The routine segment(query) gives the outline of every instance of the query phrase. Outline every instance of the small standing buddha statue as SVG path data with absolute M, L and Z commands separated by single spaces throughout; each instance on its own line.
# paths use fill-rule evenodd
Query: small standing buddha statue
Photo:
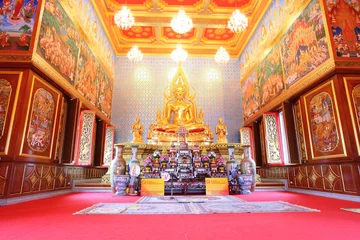
M 132 126 L 132 128 L 133 138 L 132 143 L 142 143 L 144 142 L 142 138 L 143 128 L 143 127 L 140 123 L 140 117 L 139 119 L 137 116 L 136 121 Z
M 226 143 L 228 142 L 226 136 L 228 134 L 226 125 L 223 122 L 223 118 L 219 118 L 218 123 L 218 125 L 216 127 L 216 133 L 218 138 L 216 143 Z

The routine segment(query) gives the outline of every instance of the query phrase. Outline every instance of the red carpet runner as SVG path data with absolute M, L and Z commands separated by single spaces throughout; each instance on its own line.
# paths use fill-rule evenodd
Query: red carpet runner
M 207 239 L 211 240 L 220 239 L 274 239 L 278 240 L 285 239 L 289 240 L 318 239 L 342 239 L 351 240 L 360 239 L 359 226 L 360 214 L 340 210 L 340 208 L 360 208 L 360 203 L 294 193 L 280 192 L 257 192 L 251 195 L 240 195 L 239 197 L 247 201 L 284 201 L 320 210 L 322 212 L 281 213 L 264 213 L 189 215 L 73 215 L 73 213 L 100 202 L 135 202 L 140 197 L 116 197 L 109 193 L 77 193 L 2 207 L 0 207 L 0 239 L 8 240 L 15 239 L 47 239 L 56 240 L 85 239 L 89 240 L 112 239 L 144 239 L 195 240 Z

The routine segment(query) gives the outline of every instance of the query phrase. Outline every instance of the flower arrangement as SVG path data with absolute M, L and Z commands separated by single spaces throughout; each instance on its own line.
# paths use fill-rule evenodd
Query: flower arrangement
M 216 153 L 212 152 L 211 151 L 208 155 L 209 158 L 211 159 L 216 158 Z
M 217 159 L 217 165 L 219 166 L 223 166 L 221 167 L 225 166 L 225 162 L 224 158 L 220 155 Z
M 169 161 L 169 157 L 166 155 L 162 155 L 160 158 L 160 162 L 168 162 Z
M 154 153 L 152 155 L 153 158 L 160 158 L 160 152 L 158 150 L 154 151 Z
M 152 155 L 151 157 L 150 153 L 144 161 L 145 166 L 152 166 Z

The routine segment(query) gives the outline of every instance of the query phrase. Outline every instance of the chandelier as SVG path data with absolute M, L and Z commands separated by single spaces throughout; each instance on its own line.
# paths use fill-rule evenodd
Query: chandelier
M 127 54 L 128 59 L 132 62 L 140 62 L 142 60 L 143 56 L 142 52 L 139 49 L 137 45 L 134 45 Z
M 226 64 L 229 60 L 230 58 L 228 53 L 225 48 L 221 47 L 220 47 L 217 52 L 215 56 L 215 62 L 219 64 Z
M 229 21 L 228 22 L 228 27 L 232 32 L 237 33 L 243 31 L 248 25 L 248 21 L 247 17 L 243 14 L 237 9 L 232 13 L 232 15 Z
M 131 13 L 130 8 L 129 10 L 126 6 L 122 6 L 124 7 L 115 15 L 114 20 L 116 25 L 120 28 L 124 30 L 127 30 L 131 28 L 134 24 L 134 18 Z
M 172 60 L 174 60 L 176 62 L 183 62 L 187 59 L 188 53 L 183 49 L 182 48 L 180 44 L 178 44 L 176 49 L 172 51 L 171 56 Z
M 186 14 L 185 10 L 181 7 L 178 12 L 178 15 L 174 17 L 171 21 L 171 27 L 175 32 L 180 34 L 184 34 L 188 32 L 193 28 L 193 24 L 191 19 L 190 18 L 186 16 Z

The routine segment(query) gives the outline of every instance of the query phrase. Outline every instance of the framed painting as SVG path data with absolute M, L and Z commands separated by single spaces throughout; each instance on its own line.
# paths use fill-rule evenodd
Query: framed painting
M 310 140 L 311 159 L 313 160 L 333 158 L 343 157 L 347 156 L 342 129 L 335 92 L 333 79 L 319 86 L 306 94 L 303 97 L 308 128 L 308 136 Z
M 359 157 L 360 155 L 360 77 L 345 77 L 344 80 L 346 91 L 347 99 L 350 111 L 351 119 L 354 131 L 358 154 Z
M 267 112 L 263 114 L 264 131 L 266 155 L 267 164 L 273 166 L 280 166 L 284 165 L 283 155 L 282 150 L 281 133 L 280 131 L 279 114 L 276 112 Z

